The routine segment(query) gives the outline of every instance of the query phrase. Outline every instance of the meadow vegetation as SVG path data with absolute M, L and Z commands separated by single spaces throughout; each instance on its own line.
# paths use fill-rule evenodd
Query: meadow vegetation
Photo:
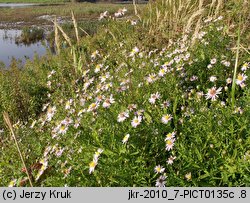
M 51 4 L 41 6 L 23 7 L 13 9 L 7 8 L 1 8 L 0 17 L 2 23 L 1 28 L 4 23 L 11 23 L 11 27 L 15 26 L 14 22 L 22 22 L 22 24 L 28 25 L 46 25 L 51 24 L 50 20 L 49 20 L 43 16 L 48 17 L 52 16 L 52 20 L 56 16 L 62 20 L 66 21 L 71 18 L 71 11 L 74 11 L 75 16 L 78 21 L 89 20 L 97 19 L 102 11 L 107 11 L 110 13 L 114 13 L 121 8 L 125 7 L 128 11 L 128 15 L 132 14 L 133 7 L 131 4 L 121 5 L 123 4 L 101 3 L 95 4 L 93 3 L 83 2 L 81 3 L 71 3 L 57 4 L 55 5 Z M 138 8 L 140 11 L 146 5 L 140 5 Z
M 42 58 L 27 62 L 24 68 L 20 69 L 14 60 L 9 70 L 2 70 L 0 74 L 0 112 L 7 112 L 13 125 L 6 124 L 6 113 L 4 118 L 0 114 L 0 186 L 30 186 L 28 175 L 33 186 L 250 186 L 250 102 L 249 77 L 250 73 L 249 14 L 249 1 L 239 1 L 205 0 L 193 1 L 157 0 L 148 4 L 144 11 L 134 8 L 134 15 L 126 18 L 126 9 L 121 9 L 115 13 L 102 12 L 94 35 L 79 36 L 80 28 L 74 16 L 72 29 L 76 35 L 69 36 L 55 21 L 55 31 L 56 55 L 48 54 Z M 13 139 L 9 134 L 12 127 L 28 170 L 26 170 L 20 158 Z
M 53 3 L 51 4 L 55 3 L 59 3 L 70 2 L 69 0 L 0 0 L 0 3 Z

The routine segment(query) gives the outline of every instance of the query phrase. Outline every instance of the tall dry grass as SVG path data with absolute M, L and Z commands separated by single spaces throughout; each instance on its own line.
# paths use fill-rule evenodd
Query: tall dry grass
M 3 115 L 3 117 L 7 127 L 9 128 L 11 134 L 14 141 L 19 154 L 21 160 L 26 173 L 31 187 L 33 187 L 33 186 L 30 175 L 29 174 L 28 170 L 26 165 L 21 151 L 17 140 L 16 136 L 14 132 L 13 126 L 10 120 L 9 115 L 7 112 L 4 112 Z
M 154 2 L 149 3 L 146 14 L 145 14 L 143 23 L 144 27 L 148 27 L 149 34 L 155 35 L 157 33 L 161 33 L 163 37 L 167 38 L 171 38 L 178 34 L 183 32 L 189 30 L 194 27 L 197 31 L 200 27 L 200 22 L 203 17 L 210 15 L 214 16 L 218 14 L 223 5 L 223 0 L 163 0 L 159 0 Z

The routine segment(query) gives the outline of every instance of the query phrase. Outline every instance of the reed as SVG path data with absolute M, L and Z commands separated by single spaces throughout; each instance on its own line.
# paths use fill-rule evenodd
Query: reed
M 71 11 L 72 19 L 75 31 L 76 38 L 77 40 L 77 44 L 79 44 L 80 40 L 79 35 L 77 22 L 74 15 L 73 11 Z
M 56 50 L 59 55 L 61 51 L 60 48 L 60 39 L 58 29 L 56 18 L 54 20 L 54 24 L 55 36 L 55 40 Z
M 73 44 L 72 43 L 70 38 L 64 31 L 60 25 L 56 23 L 55 25 L 62 34 L 65 40 L 66 40 L 70 47 L 72 47 Z

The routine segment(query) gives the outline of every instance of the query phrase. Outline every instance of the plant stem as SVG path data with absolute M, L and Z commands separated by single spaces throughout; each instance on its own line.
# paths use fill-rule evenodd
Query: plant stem
M 9 128 L 13 138 L 15 142 L 15 144 L 16 146 L 20 157 L 23 165 L 25 169 L 25 171 L 28 177 L 30 185 L 31 185 L 32 188 L 33 186 L 33 185 L 29 174 L 23 157 L 20 149 L 15 135 L 14 132 L 10 119 L 8 113 L 4 112 L 3 115 L 5 121 L 8 127 Z
M 239 57 L 240 41 L 240 34 L 241 20 L 241 16 L 240 19 L 238 31 L 238 38 L 237 43 L 236 58 L 234 72 L 233 78 L 232 89 L 231 95 L 232 97 L 232 106 L 234 109 L 235 103 L 235 94 L 236 80 L 237 70 Z

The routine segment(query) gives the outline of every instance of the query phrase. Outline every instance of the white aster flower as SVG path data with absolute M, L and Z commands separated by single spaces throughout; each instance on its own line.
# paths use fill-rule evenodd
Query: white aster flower
M 175 142 L 175 139 L 170 139 L 166 140 L 166 150 L 168 151 L 172 150 L 173 147 Z
M 104 108 L 108 108 L 112 105 L 111 104 L 115 103 L 115 101 L 112 95 L 111 94 L 110 98 L 105 99 L 104 103 L 103 104 L 103 105 Z
M 90 103 L 90 107 L 89 105 L 87 112 L 88 110 L 88 112 L 96 110 L 98 108 L 99 104 L 100 103 L 96 102 L 91 104 Z
M 211 87 L 213 88 L 209 89 L 207 94 L 206 95 L 206 99 L 212 99 L 210 100 L 215 101 L 218 96 L 218 94 L 221 94 L 222 87 L 219 87 L 217 90 L 216 87 Z
M 139 48 L 138 47 L 134 47 L 130 53 L 130 55 L 128 56 L 132 57 L 137 53 L 139 52 Z
M 130 136 L 130 134 L 126 134 L 123 139 L 122 142 L 123 144 L 127 143 L 128 140 Z
M 240 72 L 237 77 L 236 82 L 237 85 L 242 85 L 240 84 L 244 83 L 247 78 L 247 76 L 243 73 L 241 74 Z
M 56 111 L 56 107 L 54 106 L 52 107 L 50 107 L 48 108 L 46 117 L 47 121 L 51 121 L 51 120 L 54 115 Z
M 135 116 L 131 123 L 131 125 L 135 128 L 141 123 L 142 119 L 142 117 L 140 116 Z
M 212 82 L 215 82 L 217 79 L 217 77 L 213 76 L 212 76 L 208 79 Z
M 226 81 L 227 84 L 231 84 L 232 83 L 232 79 L 231 78 L 227 78 Z
M 167 177 L 164 175 L 162 175 L 157 179 L 156 184 L 155 186 L 158 187 L 165 187 L 166 181 L 165 181 Z
M 165 140 L 165 141 L 170 140 L 174 138 L 175 138 L 176 131 L 175 133 L 175 131 L 171 133 L 169 133 L 167 134 Z
M 173 157 L 172 155 L 168 158 L 167 163 L 167 164 L 172 165 L 174 160 L 176 159 L 176 156 Z
M 129 113 L 130 112 L 127 111 L 123 112 L 118 115 L 118 120 L 117 118 L 118 122 L 122 122 L 126 120 L 128 117 L 129 119 Z
M 150 96 L 149 101 L 151 104 L 155 104 L 156 100 L 160 98 L 160 94 L 158 92 L 154 94 L 151 94 L 151 98 Z
M 89 163 L 89 174 L 93 173 L 97 164 L 97 160 L 93 159 L 93 161 Z
M 218 59 L 215 58 L 211 59 L 210 63 L 213 65 L 214 64 L 218 61 L 216 60 Z
M 161 166 L 159 165 L 154 168 L 155 173 L 159 174 L 157 173 L 163 173 L 165 170 L 166 169 Z
M 163 117 L 161 119 L 162 123 L 167 124 L 172 118 L 173 117 L 169 114 L 165 114 L 167 115 L 163 115 Z

